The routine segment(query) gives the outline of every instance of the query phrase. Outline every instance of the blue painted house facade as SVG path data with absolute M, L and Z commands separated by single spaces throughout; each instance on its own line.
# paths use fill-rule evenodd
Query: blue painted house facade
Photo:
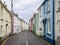
M 48 42 L 53 43 L 55 42 L 54 29 L 54 0 L 45 0 L 42 4 L 41 6 L 43 6 L 43 14 L 42 18 L 43 26 L 44 34 L 43 38 L 48 41 Z

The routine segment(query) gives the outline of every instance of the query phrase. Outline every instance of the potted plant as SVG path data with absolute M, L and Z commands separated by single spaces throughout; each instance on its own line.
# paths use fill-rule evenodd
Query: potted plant
M 2 37 L 0 37 L 0 45 L 1 45 L 2 41 Z

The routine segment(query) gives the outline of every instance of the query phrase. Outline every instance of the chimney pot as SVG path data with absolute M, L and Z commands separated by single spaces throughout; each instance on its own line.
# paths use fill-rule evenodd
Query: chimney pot
M 5 5 L 5 0 L 4 3 Z
M 5 7 L 7 7 L 6 3 L 5 5 L 5 0 L 4 3 Z

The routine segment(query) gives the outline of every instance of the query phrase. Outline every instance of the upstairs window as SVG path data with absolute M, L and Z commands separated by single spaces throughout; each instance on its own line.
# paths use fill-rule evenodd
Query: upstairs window
M 60 0 L 58 2 L 58 11 L 60 11 Z
M 45 13 L 45 3 L 44 5 L 44 15 Z
M 49 13 L 50 9 L 50 0 L 48 0 L 47 3 L 47 10 Z

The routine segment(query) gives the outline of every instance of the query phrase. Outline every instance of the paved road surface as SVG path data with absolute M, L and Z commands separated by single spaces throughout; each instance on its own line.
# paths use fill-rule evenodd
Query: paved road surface
M 48 45 L 46 43 L 42 41 L 36 36 L 30 32 L 29 31 L 26 31 L 22 32 L 13 37 L 10 38 L 10 40 L 9 38 L 5 44 L 6 45 Z

